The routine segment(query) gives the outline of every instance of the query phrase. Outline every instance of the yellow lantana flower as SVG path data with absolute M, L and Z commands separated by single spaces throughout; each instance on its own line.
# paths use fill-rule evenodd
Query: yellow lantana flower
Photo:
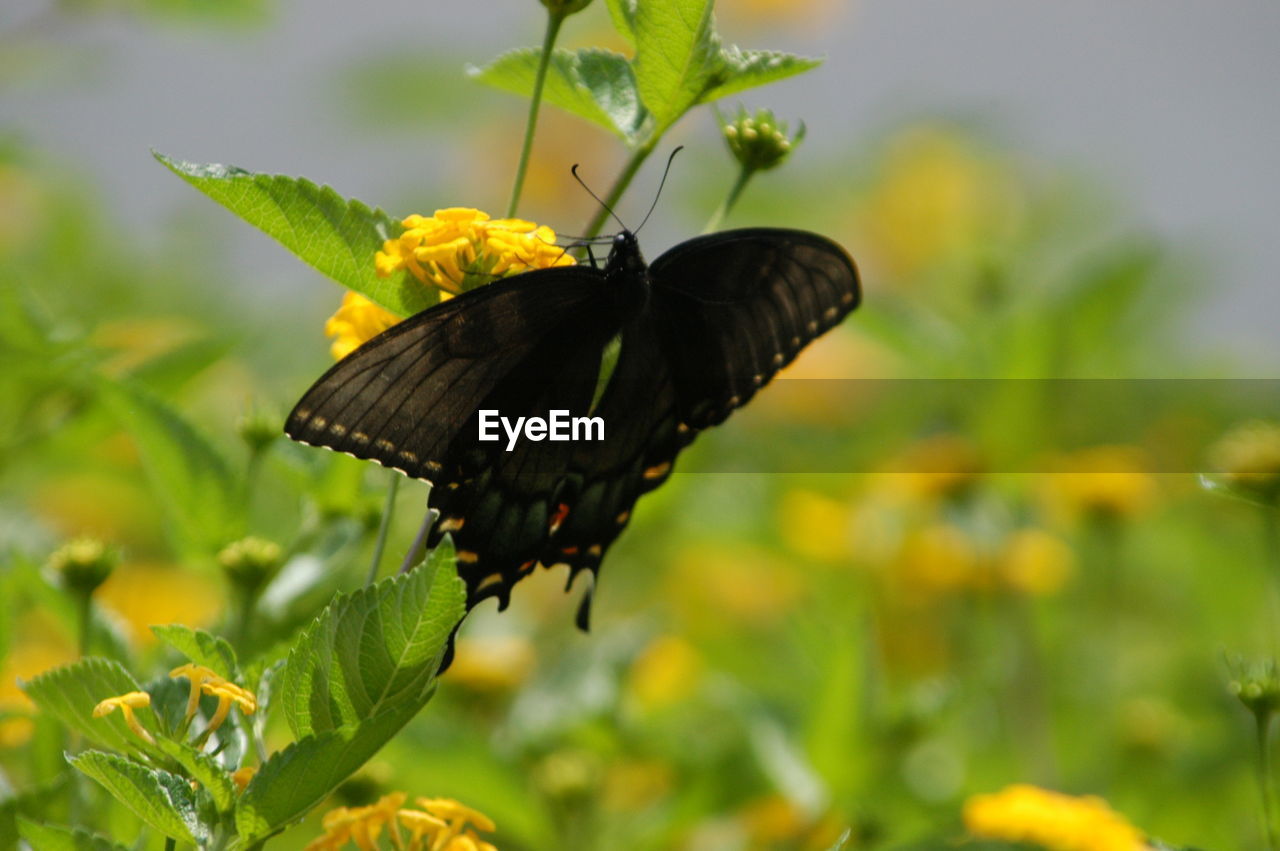
M 385 278 L 405 269 L 422 284 L 438 288 L 446 298 L 503 277 L 535 269 L 572 265 L 576 260 L 557 244 L 553 229 L 520 219 L 492 219 L 484 212 L 470 208 L 445 208 L 429 217 L 415 214 L 403 219 L 404 233 L 386 242 L 374 258 L 378 275 Z M 330 351 L 340 360 L 360 345 L 400 321 L 399 317 L 359 294 L 347 293 L 339 310 L 326 322 L 325 333 L 335 339 Z
M 967 830 L 973 837 L 1039 844 L 1050 851 L 1145 851 L 1148 847 L 1142 834 L 1103 800 L 1094 796 L 1074 797 L 1028 785 L 1012 785 L 997 793 L 971 797 L 964 805 L 964 819 Z
M 146 731 L 133 713 L 133 708 L 146 708 L 150 706 L 151 700 L 149 693 L 138 691 L 134 691 L 119 696 L 107 698 L 96 705 L 92 713 L 93 718 L 100 718 L 120 709 L 128 726 L 140 738 L 149 744 L 155 744 L 154 738 Z

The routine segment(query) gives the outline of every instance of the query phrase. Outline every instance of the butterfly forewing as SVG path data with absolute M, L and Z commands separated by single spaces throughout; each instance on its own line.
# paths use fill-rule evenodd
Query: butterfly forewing
M 757 228 L 710 235 L 685 242 L 660 257 L 649 269 L 653 285 L 652 308 L 663 339 L 662 350 L 670 363 L 682 405 L 683 424 L 695 431 L 721 422 L 735 408 L 744 404 L 809 342 L 840 322 L 859 303 L 860 291 L 856 267 L 840 245 L 805 231 Z
M 286 421 L 285 431 L 292 439 L 369 459 L 437 484 L 456 475 L 465 458 L 453 449 L 456 437 L 473 420 L 482 402 L 513 374 L 525 371 L 540 345 L 574 317 L 587 312 L 600 300 L 599 273 L 596 269 L 570 267 L 533 272 L 473 290 L 405 320 L 372 339 L 330 369 L 301 399 Z M 548 365 L 548 381 L 554 380 L 562 364 Z

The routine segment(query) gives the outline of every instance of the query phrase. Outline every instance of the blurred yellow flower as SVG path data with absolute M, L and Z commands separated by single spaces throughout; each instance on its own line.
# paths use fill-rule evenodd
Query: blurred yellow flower
M 643 649 L 632 664 L 626 688 L 644 710 L 654 710 L 684 701 L 692 696 L 701 682 L 704 666 L 702 658 L 694 646 L 685 639 L 674 636 L 657 636 Z
M 138 691 L 134 691 L 122 695 L 105 699 L 98 703 L 92 711 L 92 717 L 100 718 L 112 713 L 117 709 L 121 711 L 128 726 L 137 736 L 149 744 L 154 744 L 155 740 L 142 726 L 134 714 L 133 709 L 150 707 L 151 699 L 149 693 Z
M 786 492 L 781 498 L 778 509 L 779 533 L 789 549 L 808 559 L 820 562 L 833 562 L 848 558 L 851 554 L 850 528 L 853 515 L 851 506 L 847 503 L 816 492 L 796 489 Z
M 974 837 L 1038 844 L 1052 851 L 1142 851 L 1148 847 L 1142 834 L 1098 797 L 1074 797 L 1028 785 L 1012 785 L 998 793 L 972 796 L 964 804 L 964 819 L 967 830 Z
M 892 141 L 882 164 L 880 176 L 858 218 L 873 262 L 894 278 L 909 278 L 929 266 L 957 252 L 987 243 L 1011 223 L 1016 203 L 1008 177 L 994 162 L 976 153 L 973 146 L 959 134 L 943 127 L 927 126 L 906 130 Z
M 887 493 L 910 501 L 929 501 L 959 497 L 969 491 L 979 479 L 984 467 L 980 452 L 969 440 L 961 436 L 943 434 L 921 439 L 907 448 L 893 461 L 886 465 L 882 480 Z
M 1210 450 L 1210 463 L 1231 485 L 1261 497 L 1273 500 L 1280 496 L 1280 424 L 1255 420 L 1238 426 L 1221 438 Z
M 997 577 L 1003 586 L 1018 592 L 1036 596 L 1052 594 L 1060 590 L 1073 573 L 1075 566 L 1074 554 L 1068 544 L 1060 538 L 1040 529 L 1029 528 L 1016 531 L 1007 537 L 997 558 Z
M 398 238 L 387 240 L 374 258 L 378 275 L 383 278 L 405 269 L 421 283 L 441 289 L 443 299 L 496 279 L 535 269 L 575 264 L 574 258 L 556 243 L 556 235 L 553 229 L 520 219 L 492 219 L 484 212 L 470 208 L 445 208 L 429 217 L 415 214 L 403 219 L 404 232 Z M 335 338 L 330 353 L 338 360 L 402 319 L 361 295 L 347 292 L 338 311 L 326 322 L 325 335 Z
M 1157 498 L 1157 488 L 1154 478 L 1147 472 L 1140 452 L 1135 448 L 1123 446 L 1100 446 L 1077 451 L 1059 459 L 1055 471 L 1044 479 L 1045 496 L 1051 510 L 1068 518 L 1109 521 L 1131 519 L 1149 510 Z
M 195 627 L 206 626 L 214 621 L 221 609 L 222 594 L 219 585 L 202 575 L 175 565 L 133 562 L 125 562 L 120 565 L 97 592 L 97 601 L 123 618 L 133 641 L 148 646 L 156 641 L 149 628 L 151 624 L 180 623 Z
M 804 849 L 829 849 L 835 844 L 841 831 L 838 821 L 832 815 L 816 818 L 787 797 L 776 793 L 756 798 L 743 807 L 738 816 L 748 840 L 748 847 L 755 849 L 791 848 Z
M 634 759 L 616 762 L 607 768 L 601 788 L 601 800 L 605 808 L 620 812 L 632 812 L 646 808 L 665 796 L 672 790 L 675 780 L 675 771 L 669 763 L 656 759 Z
M 446 674 L 449 682 L 456 683 L 477 692 L 494 693 L 514 690 L 526 681 L 533 669 L 536 658 L 534 646 L 527 638 L 514 636 L 480 636 L 457 640 L 455 657 Z
M 708 543 L 691 546 L 677 554 L 667 581 L 667 597 L 692 628 L 714 623 L 717 616 L 723 616 L 756 628 L 767 627 L 784 617 L 797 606 L 807 589 L 808 577 L 799 568 L 765 551 L 722 543 L 715 545 Z
M 907 594 L 918 597 L 928 597 L 981 586 L 985 583 L 985 575 L 981 570 L 978 550 L 970 537 L 956 525 L 940 522 L 934 522 L 908 532 L 894 565 L 893 579 Z
M 13 633 L 7 654 L 0 656 L 0 713 L 34 713 L 36 707 L 18 686 L 18 682 L 29 680 L 41 673 L 76 660 L 78 654 L 74 645 L 60 636 L 58 627 L 46 611 L 36 610 L 20 618 Z M 18 716 L 0 719 L 0 748 L 18 747 L 30 739 L 34 726 L 30 718 Z

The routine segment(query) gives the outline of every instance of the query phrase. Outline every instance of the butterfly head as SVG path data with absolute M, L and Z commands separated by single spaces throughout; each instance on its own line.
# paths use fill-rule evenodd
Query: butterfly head
M 636 276 L 643 276 L 647 266 L 640 251 L 638 241 L 634 233 L 628 230 L 622 230 L 614 236 L 606 265 L 606 274 L 611 277 L 619 275 Z

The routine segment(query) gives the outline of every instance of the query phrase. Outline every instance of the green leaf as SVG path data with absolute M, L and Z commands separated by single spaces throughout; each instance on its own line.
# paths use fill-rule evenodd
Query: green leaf
M 128 847 L 80 829 L 39 823 L 18 816 L 18 832 L 33 848 L 42 851 L 128 851 Z
M 606 0 L 606 5 L 616 30 L 621 35 L 631 44 L 635 44 L 635 21 L 637 13 L 638 0 Z
M 67 790 L 71 785 L 71 773 L 62 762 L 63 773 L 50 782 L 28 787 L 20 794 L 0 801 L 0 848 L 15 848 L 19 839 L 19 818 L 42 821 L 51 817 L 53 812 L 66 806 Z
M 265 837 L 304 815 L 358 769 L 411 720 L 420 707 L 405 704 L 370 720 L 304 738 L 272 756 L 262 765 L 239 800 L 234 814 L 237 830 L 243 841 L 252 841 Z
M 549 64 L 543 92 L 544 101 L 604 128 L 631 144 L 639 139 L 647 117 L 640 99 L 631 65 L 623 55 L 601 49 L 582 49 L 575 51 L 556 49 Z M 483 68 L 468 68 L 471 77 L 492 87 L 524 96 L 532 96 L 541 51 L 537 48 L 522 48 L 505 53 Z
M 452 545 L 446 542 L 434 550 L 425 564 L 407 574 L 385 579 L 375 585 L 335 599 L 295 643 L 281 677 L 278 697 L 293 732 L 299 737 L 348 726 L 382 714 L 389 709 L 405 704 L 420 708 L 435 677 L 450 635 L 464 614 L 465 591 L 455 572 Z
M 25 693 L 42 711 L 51 715 L 95 744 L 131 754 L 142 754 L 147 746 L 128 727 L 120 710 L 100 718 L 92 718 L 93 708 L 104 699 L 140 690 L 139 685 L 123 666 L 113 661 L 94 657 L 89 657 L 41 674 L 21 685 Z M 150 708 L 134 709 L 135 716 L 143 726 L 154 732 L 157 728 L 155 717 Z
M 102 785 L 120 802 L 163 835 L 181 841 L 194 842 L 207 840 L 208 830 L 199 819 L 195 795 L 186 779 L 162 770 L 149 768 L 126 758 L 100 751 L 88 751 L 67 758 L 73 766 Z
M 357 200 L 344 199 L 328 186 L 319 186 L 303 178 L 260 174 L 221 164 L 197 164 L 174 160 L 156 152 L 156 158 L 177 175 L 254 226 L 260 228 L 321 273 L 401 316 L 412 315 L 438 302 L 440 293 L 404 272 L 382 279 L 376 273 L 374 258 L 384 241 L 400 233 L 401 225 L 380 209 L 372 209 Z
M 804 57 L 784 52 L 767 50 L 743 50 L 735 46 L 731 46 L 720 52 L 722 65 L 713 82 L 698 96 L 699 103 L 707 103 L 742 91 L 796 75 L 815 68 L 822 63 L 821 59 Z
M 235 680 L 238 672 L 237 661 L 235 651 L 227 641 L 204 630 L 192 628 L 179 624 L 153 625 L 149 628 L 157 637 L 181 653 L 194 663 L 208 668 L 227 680 Z
M 243 520 L 241 505 L 230 466 L 220 452 L 180 414 L 157 396 L 135 383 L 103 379 L 98 382 L 100 399 L 135 440 L 148 476 L 158 494 L 180 544 L 201 553 L 215 552 L 239 534 Z
M 697 102 L 717 78 L 721 65 L 719 41 L 714 32 L 711 0 L 648 0 L 638 5 L 635 19 L 636 57 L 633 66 L 642 102 L 654 116 L 656 134 L 661 134 Z
M 167 739 L 158 739 L 158 747 L 166 754 L 178 762 L 209 794 L 219 812 L 228 812 L 235 806 L 236 796 L 234 783 L 229 772 L 212 757 L 197 750 L 188 744 Z

